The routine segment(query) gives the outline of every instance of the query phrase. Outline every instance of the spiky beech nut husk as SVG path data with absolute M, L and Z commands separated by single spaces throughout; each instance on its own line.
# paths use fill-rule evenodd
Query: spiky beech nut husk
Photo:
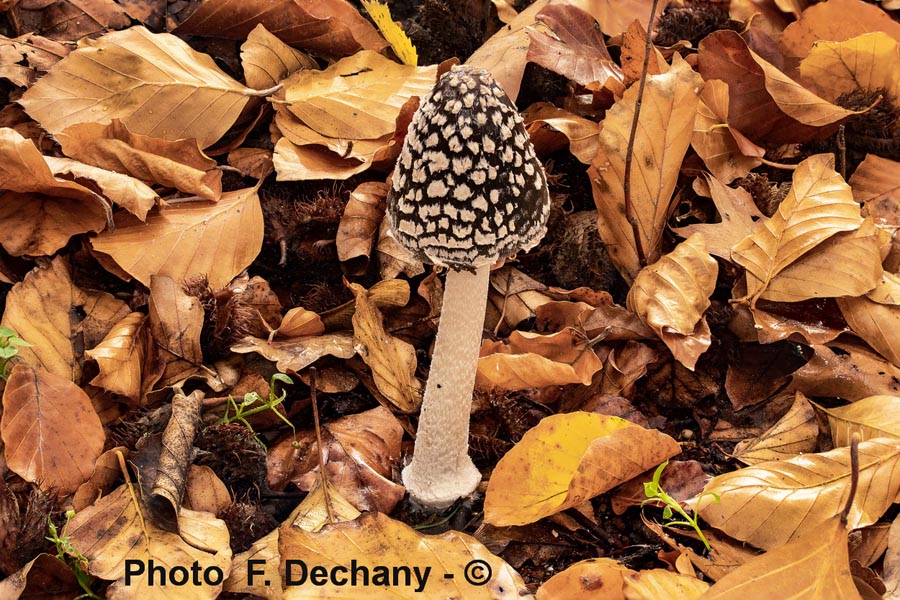
M 465 269 L 493 263 L 535 246 L 544 235 L 550 207 L 545 173 L 527 134 L 522 118 L 509 98 L 487 70 L 462 65 L 453 67 L 443 75 L 413 117 L 396 167 L 388 197 L 388 214 L 395 238 L 418 257 L 438 265 Z

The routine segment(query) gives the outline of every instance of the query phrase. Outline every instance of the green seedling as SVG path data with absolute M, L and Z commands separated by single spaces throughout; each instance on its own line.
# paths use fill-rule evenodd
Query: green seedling
M 664 528 L 679 525 L 693 527 L 708 552 L 711 548 L 699 525 L 697 517 L 688 515 L 679 502 L 664 491 L 660 484 L 661 475 L 669 461 L 667 460 L 658 466 L 653 475 L 652 481 L 643 483 L 646 499 L 642 502 L 641 506 L 651 503 L 663 503 L 663 517 L 667 522 L 663 523 Z M 720 496 L 712 492 L 701 494 L 697 501 L 707 495 L 712 496 L 715 503 L 720 502 Z M 682 520 L 673 520 L 675 512 L 681 516 Z
M 255 391 L 245 394 L 243 400 L 239 402 L 230 395 L 227 402 L 224 415 L 217 421 L 217 425 L 239 422 L 246 426 L 253 434 L 255 440 L 265 448 L 265 445 L 256 434 L 251 425 L 246 419 L 253 415 L 266 410 L 271 410 L 285 423 L 289 426 L 296 437 L 296 431 L 294 426 L 277 408 L 284 400 L 287 394 L 286 390 L 282 390 L 279 396 L 276 391 L 276 381 L 290 386 L 293 382 L 290 377 L 281 373 L 276 373 L 270 378 L 268 399 L 264 399 Z
M 0 378 L 6 380 L 9 374 L 8 370 L 11 360 L 18 354 L 20 346 L 30 347 L 31 344 L 20 338 L 14 330 L 8 327 L 0 326 Z
M 96 600 L 103 600 L 91 590 L 92 576 L 88 573 L 89 561 L 72 543 L 66 532 L 70 520 L 75 514 L 75 510 L 70 510 L 65 513 L 66 522 L 60 533 L 54 524 L 48 517 L 48 527 L 50 534 L 46 539 L 52 542 L 57 550 L 57 558 L 69 565 L 76 577 L 78 583 L 85 593 L 77 596 L 75 600 L 89 599 Z

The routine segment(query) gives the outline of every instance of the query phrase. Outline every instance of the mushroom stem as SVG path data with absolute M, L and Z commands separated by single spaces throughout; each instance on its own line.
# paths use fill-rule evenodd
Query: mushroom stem
M 490 266 L 485 264 L 472 272 L 450 269 L 446 278 L 442 310 L 428 379 L 422 405 L 412 461 L 402 472 L 403 483 L 414 500 L 427 507 L 443 509 L 459 498 L 471 494 L 481 480 L 481 475 L 469 456 L 468 430 L 478 355 L 481 343 L 488 289 Z

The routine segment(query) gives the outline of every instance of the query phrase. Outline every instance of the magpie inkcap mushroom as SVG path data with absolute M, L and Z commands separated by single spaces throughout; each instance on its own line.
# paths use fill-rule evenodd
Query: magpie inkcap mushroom
M 487 70 L 464 65 L 456 66 L 442 76 L 413 116 L 395 169 L 387 203 L 388 220 L 395 239 L 420 259 L 448 269 L 440 321 L 419 421 L 413 460 L 402 472 L 403 481 L 412 498 L 426 508 L 440 509 L 473 492 L 482 477 L 468 455 L 468 430 L 478 353 L 480 348 L 491 264 L 537 245 L 545 233 L 550 206 L 546 177 L 517 109 Z

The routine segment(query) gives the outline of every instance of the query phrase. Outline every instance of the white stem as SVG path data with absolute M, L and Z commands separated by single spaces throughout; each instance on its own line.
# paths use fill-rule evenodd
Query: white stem
M 468 455 L 468 431 L 477 362 L 481 341 L 487 297 L 490 266 L 481 266 L 474 272 L 449 270 L 446 279 L 441 316 L 428 379 L 422 405 L 412 461 L 402 472 L 403 482 L 413 499 L 428 507 L 442 508 L 450 505 L 458 498 L 472 494 L 482 476 Z

